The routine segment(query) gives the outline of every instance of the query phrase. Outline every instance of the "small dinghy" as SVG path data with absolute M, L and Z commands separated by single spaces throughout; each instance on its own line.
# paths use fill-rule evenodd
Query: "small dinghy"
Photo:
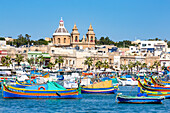
M 122 95 L 122 93 L 118 93 L 117 97 L 116 95 L 116 100 L 118 100 L 118 103 L 127 103 L 142 104 L 162 104 L 162 101 L 166 98 L 164 96 L 156 97 L 145 97 L 141 96 L 143 97 L 134 96 L 130 96 Z

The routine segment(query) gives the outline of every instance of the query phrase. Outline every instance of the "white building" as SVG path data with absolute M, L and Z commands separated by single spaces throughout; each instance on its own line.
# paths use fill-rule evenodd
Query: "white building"
M 165 66 L 166 67 L 170 66 L 170 53 L 165 53 L 160 56 L 160 60 L 161 66 Z
M 164 41 L 141 41 L 137 44 L 139 44 L 140 52 L 145 56 L 148 52 L 153 53 L 154 56 L 160 56 L 162 53 L 167 52 L 167 47 L 168 47 L 166 42 Z

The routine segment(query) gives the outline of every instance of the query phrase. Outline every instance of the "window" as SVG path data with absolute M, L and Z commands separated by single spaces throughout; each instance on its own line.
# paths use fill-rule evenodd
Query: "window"
M 133 50 L 133 48 L 130 49 Z
M 77 42 L 77 36 L 75 36 L 75 42 Z
M 143 47 L 147 46 L 145 45 L 147 44 L 142 44 Z
M 151 44 L 148 44 L 148 46 L 151 46 Z
M 60 38 L 58 38 L 58 43 L 60 43 Z
M 66 43 L 66 38 L 64 38 L 64 43 Z
M 74 64 L 74 59 L 73 61 L 73 66 Z
M 93 36 L 91 36 L 91 42 L 93 42 Z
M 52 53 L 54 53 L 54 50 L 52 50 Z

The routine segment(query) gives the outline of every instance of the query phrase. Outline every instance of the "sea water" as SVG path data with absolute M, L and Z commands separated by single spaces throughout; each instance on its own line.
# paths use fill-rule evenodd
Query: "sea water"
M 163 103 L 164 104 L 119 104 L 115 101 L 116 95 L 117 94 L 83 94 L 83 98 L 81 99 L 33 99 L 3 99 L 1 95 L 0 98 L 0 113 L 4 112 L 5 113 L 9 112 L 14 113 L 26 113 L 30 112 L 30 113 L 34 112 L 47 113 L 53 112 L 51 113 L 58 112 L 64 113 L 77 112 L 113 112 L 118 113 L 116 112 L 125 113 L 140 113 L 138 112 L 147 113 L 166 113 L 170 112 L 170 100 L 166 99 Z M 136 95 L 137 93 L 137 87 L 125 86 L 120 86 L 119 89 L 118 93 L 122 93 L 128 95 Z

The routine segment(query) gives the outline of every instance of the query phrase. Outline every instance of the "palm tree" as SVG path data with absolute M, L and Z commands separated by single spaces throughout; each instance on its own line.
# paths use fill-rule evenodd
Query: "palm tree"
M 143 68 L 147 68 L 147 64 L 145 63 L 144 63 L 140 66 Z
M 103 64 L 102 61 L 97 61 L 95 65 L 97 69 L 101 70 L 99 69 L 101 68 Z
M 109 68 L 109 64 L 108 64 L 107 60 L 105 60 L 102 66 L 104 69 L 105 72 L 107 67 L 108 68 Z
M 88 65 L 88 70 L 90 70 L 90 65 L 91 67 L 93 63 L 93 59 L 91 57 L 87 57 L 84 63 L 86 65 Z
M 134 66 L 134 64 L 135 63 L 131 62 L 128 64 L 128 67 L 131 71 L 132 74 L 132 70 Z
M 49 62 L 47 66 L 48 67 L 52 70 L 52 68 L 56 65 L 51 62 Z
M 57 64 L 59 64 L 59 70 L 61 66 L 61 65 L 64 61 L 64 60 L 61 55 L 60 57 L 59 55 L 58 59 L 55 60 L 55 64 L 59 63 Z
M 149 68 L 151 71 L 155 68 L 154 65 L 150 65 L 152 66 L 149 66 Z
M 158 73 L 158 67 L 161 66 L 159 61 L 155 61 L 154 63 L 154 67 L 155 65 Z
M 8 67 L 12 64 L 11 57 L 10 56 L 6 56 L 6 66 Z
M 15 60 L 18 64 L 19 67 L 20 65 L 20 64 L 23 60 L 24 56 L 23 56 L 20 54 L 16 54 L 16 56 Z
M 30 58 L 30 60 L 28 57 L 27 61 L 30 65 L 31 67 L 34 63 L 34 58 Z
M 27 34 L 25 34 L 25 38 L 26 38 L 28 42 L 28 45 L 29 47 L 30 39 L 31 36 Z
M 137 61 L 136 60 L 135 65 L 137 68 L 137 72 L 139 69 L 140 64 L 141 66 L 141 62 Z
M 45 60 L 43 56 L 44 55 L 42 55 L 38 57 L 40 65 L 40 67 L 41 67 Z
M 120 66 L 121 70 L 125 71 L 125 70 L 129 69 L 127 67 L 127 65 L 123 64 L 121 65 Z
M 11 58 L 12 57 L 8 56 L 3 57 L 5 56 L 1 57 L 1 62 L 3 66 L 7 66 L 8 68 L 12 63 Z
M 162 66 L 161 69 L 164 70 L 165 68 L 165 66 Z

